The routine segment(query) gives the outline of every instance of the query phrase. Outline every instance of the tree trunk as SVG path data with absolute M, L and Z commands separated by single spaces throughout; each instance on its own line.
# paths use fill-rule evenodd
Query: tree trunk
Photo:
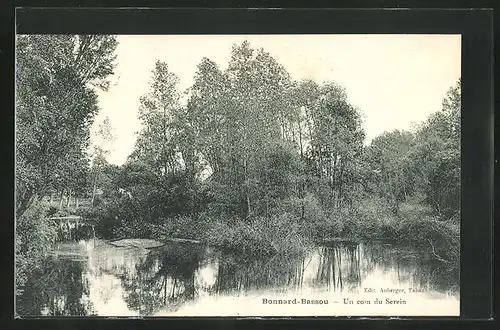
M 59 209 L 62 209 L 64 195 L 65 189 L 62 189 L 59 202 Z
M 34 196 L 35 196 L 34 192 L 29 191 L 23 195 L 23 197 L 18 205 L 18 207 L 16 209 L 16 217 L 18 218 L 22 216 L 33 202 L 34 200 Z
M 32 203 L 33 203 L 37 202 L 39 198 L 39 194 L 37 193 L 35 193 L 33 197 L 33 199 Z M 42 200 L 43 202 L 43 198 L 42 196 Z
M 302 134 L 302 130 L 300 116 L 299 117 L 298 123 L 299 139 L 300 155 L 300 159 L 303 160 L 303 147 Z
M 68 197 L 66 203 L 66 209 L 69 210 L 71 202 L 71 200 L 72 190 L 70 189 L 68 189 Z
M 246 189 L 245 193 L 246 197 L 246 202 L 247 210 L 246 214 L 247 218 L 250 214 L 251 212 L 250 198 L 249 193 L 250 195 L 250 189 L 247 174 L 247 162 L 245 158 L 244 163 L 244 180 L 246 184 Z
M 343 194 L 343 182 L 344 166 L 341 166 L 340 169 L 339 173 L 338 188 L 338 202 L 337 207 L 340 209 L 342 205 L 342 201 L 343 197 L 342 192 Z
M 162 148 L 162 152 L 164 164 L 164 174 L 166 177 L 168 170 L 168 158 L 166 149 L 167 139 L 167 127 L 166 122 L 167 120 L 166 115 L 167 115 L 166 111 L 166 107 L 164 105 L 163 109 L 162 126 L 162 135 L 163 139 Z
M 303 199 L 301 202 L 301 220 L 305 220 L 305 207 Z
M 395 201 L 394 199 L 393 212 L 396 217 L 397 216 L 399 215 L 399 202 L 396 197 Z
M 96 172 L 96 175 L 94 177 L 93 192 L 92 190 L 91 204 L 92 208 L 94 205 L 95 197 L 97 189 L 97 180 L 98 172 Z
M 404 182 L 403 185 L 404 199 L 405 203 L 407 203 L 407 195 L 406 190 Z

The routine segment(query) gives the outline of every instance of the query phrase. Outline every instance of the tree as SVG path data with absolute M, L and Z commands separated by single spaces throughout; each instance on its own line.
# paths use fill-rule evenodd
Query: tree
M 225 212 L 247 217 L 251 214 L 254 207 L 253 199 L 258 193 L 260 169 L 263 163 L 259 154 L 265 153 L 270 141 L 279 141 L 283 133 L 279 120 L 287 110 L 284 100 L 289 78 L 285 70 L 267 53 L 261 49 L 257 51 L 251 48 L 249 42 L 244 42 L 240 45 L 234 45 L 227 70 L 222 73 L 215 63 L 206 58 L 202 59 L 195 77 L 195 82 L 190 90 L 190 96 L 187 108 L 192 129 L 192 135 L 195 139 L 196 152 L 199 160 L 204 160 L 212 173 L 213 188 L 219 189 L 218 198 L 225 201 Z
M 143 201 L 144 218 L 149 222 L 156 222 L 173 214 L 194 213 L 197 197 L 197 179 L 200 169 L 200 163 L 197 143 L 200 130 L 199 122 L 195 118 L 196 114 L 193 107 L 182 107 L 179 100 L 180 96 L 177 87 L 179 79 L 174 73 L 170 72 L 166 63 L 157 60 L 154 70 L 153 69 L 149 92 L 141 98 L 141 105 L 139 111 L 139 117 L 143 125 L 133 152 L 130 158 L 130 164 L 143 164 L 135 170 L 139 172 L 143 170 L 148 180 L 139 186 L 133 186 L 132 194 L 139 189 L 143 192 L 137 198 Z
M 27 274 L 36 270 L 48 250 L 55 241 L 57 235 L 51 223 L 44 218 L 49 214 L 42 203 L 35 203 L 37 199 L 58 191 L 84 187 L 88 171 L 88 158 L 86 152 L 89 142 L 89 129 L 98 110 L 95 88 L 107 89 L 108 77 L 113 73 L 116 43 L 115 36 L 49 35 L 17 35 L 16 40 L 16 86 L 15 151 L 16 167 L 15 172 L 16 252 L 16 292 L 23 287 Z
M 109 166 L 107 159 L 112 149 L 112 145 L 115 139 L 112 126 L 108 117 L 105 117 L 102 123 L 99 125 L 97 133 L 97 142 L 94 148 L 93 155 L 94 157 L 91 170 L 92 174 L 92 184 L 91 205 L 94 205 L 95 198 L 97 189 L 100 184 L 102 184 L 102 178 L 104 170 Z
M 320 86 L 311 81 L 293 82 L 284 67 L 262 49 L 253 49 L 247 41 L 233 47 L 227 69 L 223 73 L 212 60 L 204 58 L 198 66 L 188 103 L 186 119 L 191 130 L 192 139 L 183 139 L 191 141 L 199 157 L 207 162 L 212 172 L 210 179 L 217 203 L 226 213 L 244 218 L 259 215 L 264 209 L 268 215 L 269 201 L 260 200 L 262 195 L 271 196 L 276 187 L 271 188 L 269 178 L 262 175 L 266 170 L 275 154 L 277 146 L 286 146 L 287 153 L 300 154 L 293 176 L 295 182 L 294 189 L 289 192 L 302 198 L 306 195 L 307 172 L 323 181 L 330 187 L 324 199 L 325 206 L 332 201 L 332 195 L 336 194 L 335 201 L 339 206 L 342 199 L 348 200 L 348 193 L 355 183 L 355 163 L 361 151 L 364 137 L 359 110 L 348 103 L 347 96 L 341 87 L 331 83 Z M 265 189 L 271 189 L 266 194 Z
M 451 87 L 443 101 L 442 110 L 432 115 L 421 127 L 417 133 L 411 156 L 415 171 L 419 176 L 420 188 L 426 196 L 426 201 L 438 215 L 447 219 L 453 217 L 458 220 L 460 206 L 460 178 L 461 172 L 460 155 L 461 99 L 461 83 L 459 79 L 455 86 Z
M 199 63 L 195 74 L 193 86 L 189 90 L 189 96 L 188 103 L 186 107 L 186 118 L 192 130 L 192 134 L 193 138 L 190 142 L 199 158 L 200 166 L 203 159 L 211 172 L 217 176 L 224 177 L 223 171 L 227 164 L 228 138 L 228 132 L 231 124 L 227 121 L 229 109 L 229 81 L 227 75 L 222 73 L 216 63 L 213 62 L 207 58 L 203 58 L 201 62 Z
M 260 170 L 264 164 L 261 155 L 266 153 L 269 146 L 275 141 L 279 141 L 286 133 L 285 114 L 289 111 L 284 99 L 285 93 L 291 82 L 288 74 L 284 68 L 262 49 L 255 51 L 248 42 L 243 42 L 240 46 L 234 45 L 226 74 L 229 81 L 229 86 L 226 117 L 228 142 L 228 161 L 226 165 L 228 174 L 226 182 L 240 198 L 238 214 L 245 218 L 250 216 L 259 201 L 254 199 L 258 193 L 259 177 Z
M 318 96 L 308 114 L 308 119 L 310 127 L 310 145 L 308 149 L 308 155 L 311 174 L 318 180 L 316 186 L 319 187 L 316 192 L 320 195 L 322 201 L 340 208 L 345 200 L 349 199 L 348 193 L 350 187 L 355 181 L 354 163 L 360 155 L 363 147 L 364 133 L 361 123 L 360 111 L 348 102 L 347 95 L 343 88 L 332 82 L 320 86 Z
M 371 180 L 376 186 L 376 192 L 389 203 L 393 212 L 397 215 L 399 211 L 399 206 L 401 202 L 405 202 L 414 193 L 415 178 L 415 174 L 412 169 L 409 157 L 414 137 L 412 133 L 405 131 L 395 130 L 391 132 L 385 132 L 373 140 L 366 151 L 366 160 L 369 164 L 371 171 Z
M 179 102 L 179 93 L 177 90 L 177 86 L 179 79 L 175 74 L 169 71 L 168 66 L 165 62 L 157 61 L 153 70 L 150 85 L 150 92 L 140 98 L 141 105 L 139 109 L 139 119 L 141 120 L 143 127 L 139 134 L 132 156 L 133 159 L 144 161 L 148 163 L 161 175 L 166 175 L 169 173 L 175 173 L 181 166 L 179 159 L 178 149 L 175 143 L 175 136 L 174 121 L 180 107 Z
M 97 97 L 94 88 L 106 89 L 109 83 L 107 79 L 113 72 L 115 55 L 114 51 L 117 45 L 115 37 L 102 35 L 77 36 L 71 35 L 21 35 L 17 37 L 16 50 L 16 216 L 20 217 L 38 196 L 43 196 L 51 190 L 64 173 L 73 172 L 74 162 L 65 161 L 69 158 L 85 158 L 85 150 L 88 145 L 89 130 L 93 117 L 98 112 Z

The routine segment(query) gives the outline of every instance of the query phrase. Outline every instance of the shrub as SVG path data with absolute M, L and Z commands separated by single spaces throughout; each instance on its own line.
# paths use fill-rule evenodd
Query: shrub
M 153 235 L 157 236 L 162 235 L 173 238 L 196 239 L 202 239 L 207 231 L 208 229 L 208 224 L 206 216 L 197 217 L 193 217 L 184 215 L 178 215 L 176 216 L 167 218 L 162 221 L 161 224 L 153 226 Z
M 65 217 L 71 215 L 69 214 L 71 213 L 64 209 L 59 209 L 57 208 L 55 212 L 51 209 L 49 209 L 46 215 L 46 216 L 55 217 Z M 52 212 L 54 212 L 50 215 L 49 215 L 51 211 Z
M 97 236 L 103 238 L 112 238 L 116 229 L 121 225 L 120 218 L 120 214 L 122 206 L 119 200 L 113 200 L 106 204 L 102 203 L 98 205 L 91 208 L 79 210 L 78 214 L 82 217 L 88 219 L 95 220 L 95 231 Z
M 318 239 L 322 239 L 327 237 L 336 236 L 340 233 L 342 225 L 338 217 L 336 217 L 334 213 L 325 212 L 322 207 L 318 199 L 314 195 L 309 193 L 303 198 L 298 198 L 294 197 L 285 201 L 280 211 L 280 214 L 288 214 L 288 218 L 292 219 L 293 217 L 295 223 L 298 223 L 300 227 L 301 236 Z
M 301 233 L 301 227 L 298 218 L 288 212 L 283 214 L 275 215 L 268 218 L 260 217 L 254 217 L 247 219 L 234 218 L 227 221 L 217 221 L 211 225 L 207 233 L 206 239 L 210 244 L 223 247 L 227 249 L 246 253 L 264 255 L 268 254 L 283 253 L 291 254 L 303 251 L 310 243 Z
M 147 238 L 151 237 L 151 227 L 138 219 L 129 218 L 129 219 L 120 221 L 119 225 L 114 227 L 111 232 L 113 237 L 126 237 L 143 238 Z
M 47 216 L 50 217 L 56 216 L 54 215 L 60 210 L 56 207 L 52 206 L 50 206 L 47 212 Z
M 395 231 L 394 231 L 398 224 L 398 219 L 390 210 L 390 208 L 384 200 L 379 198 L 369 198 L 360 203 L 358 207 L 353 210 L 344 222 L 343 236 L 352 237 L 359 239 L 379 239 L 394 240 Z
M 460 246 L 460 231 L 459 224 L 453 221 L 442 221 L 436 216 L 432 216 L 432 211 L 429 207 L 415 202 L 402 204 L 400 209 L 399 216 L 392 214 L 382 200 L 372 198 L 364 201 L 363 206 L 356 210 L 349 219 L 343 223 L 345 228 L 342 236 L 389 241 L 414 245 L 419 247 L 428 252 L 431 257 L 453 266 L 458 265 Z
M 28 274 L 38 269 L 42 261 L 46 256 L 50 248 L 55 244 L 57 237 L 57 232 L 55 224 L 51 221 L 46 219 L 48 212 L 48 207 L 40 203 L 36 203 L 27 210 L 24 215 L 16 219 L 15 246 L 16 284 L 16 292 L 20 293 L 25 283 Z
M 452 222 L 447 222 L 441 221 L 436 217 L 426 217 L 418 221 L 406 221 L 401 232 L 407 240 L 428 250 L 431 255 L 437 259 L 445 262 L 458 264 L 460 255 L 460 229 L 459 224 Z

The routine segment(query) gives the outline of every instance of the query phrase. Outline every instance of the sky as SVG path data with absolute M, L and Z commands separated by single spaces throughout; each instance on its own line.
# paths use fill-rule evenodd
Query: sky
M 385 131 L 397 129 L 411 129 L 415 123 L 421 123 L 431 114 L 441 109 L 442 101 L 449 88 L 453 86 L 460 77 L 461 67 L 461 35 L 404 35 L 395 35 L 123 35 L 117 36 L 119 44 L 116 51 L 117 58 L 115 72 L 111 78 L 112 84 L 107 92 L 98 91 L 100 111 L 94 122 L 94 132 L 104 118 L 108 117 L 113 128 L 115 139 L 108 162 L 118 165 L 123 164 L 133 149 L 140 122 L 137 117 L 140 97 L 148 92 L 151 73 L 157 60 L 166 62 L 170 70 L 180 77 L 179 90 L 183 91 L 191 86 L 197 65 L 203 57 L 208 57 L 223 69 L 227 67 L 232 45 L 248 40 L 253 49 L 262 47 L 286 68 L 293 80 L 312 79 L 318 83 L 334 81 L 346 89 L 350 103 L 360 108 L 363 114 L 364 126 L 367 136 L 366 143 Z

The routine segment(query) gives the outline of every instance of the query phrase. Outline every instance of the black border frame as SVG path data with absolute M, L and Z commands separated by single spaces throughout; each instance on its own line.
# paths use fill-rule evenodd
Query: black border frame
M 492 319 L 493 279 L 492 269 L 493 261 L 493 137 L 493 11 L 488 9 L 403 9 L 393 10 L 371 9 L 238 9 L 182 8 L 158 9 L 74 8 L 22 8 L 16 10 L 16 33 L 96 33 L 129 34 L 226 34 L 357 33 L 462 34 L 462 139 L 461 278 L 460 303 L 461 317 L 418 317 L 398 318 L 399 320 L 410 319 L 416 324 L 423 320 Z M 74 327 L 88 325 L 97 318 L 59 317 L 56 322 Z M 291 317 L 300 323 L 306 320 L 320 321 L 366 319 L 355 317 L 317 317 L 313 318 Z M 259 321 L 255 319 L 233 322 L 239 318 L 196 318 L 196 322 L 206 320 L 222 320 L 227 326 Z M 26 317 L 21 323 L 34 326 L 35 320 Z M 164 320 L 181 320 L 191 323 L 191 318 L 169 318 Z M 150 325 L 158 323 L 158 319 L 145 318 Z M 265 318 L 270 326 L 279 318 Z M 6 230 L 9 240 L 6 244 L 11 244 L 12 235 Z M 378 320 L 389 320 L 385 317 L 369 317 Z M 53 318 L 35 321 L 45 323 Z M 129 324 L 136 324 L 134 320 L 126 319 Z M 3 251 L 12 251 L 13 244 Z M 13 54 L 13 35 L 10 39 Z M 13 75 L 13 64 L 8 70 Z M 0 52 L 0 56 L 5 56 L 6 52 Z M 5 208 L 12 209 L 12 203 Z

